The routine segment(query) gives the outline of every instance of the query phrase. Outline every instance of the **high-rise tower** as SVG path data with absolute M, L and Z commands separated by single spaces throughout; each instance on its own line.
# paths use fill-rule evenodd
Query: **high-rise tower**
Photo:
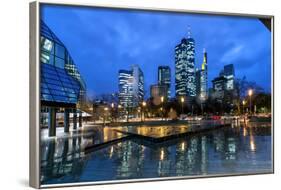
M 171 89 L 170 91 L 171 83 L 171 71 L 169 66 L 159 66 L 158 69 L 158 84 L 162 86 L 167 86 L 164 88 L 168 91 L 164 93 L 168 96 L 169 99 L 171 96 Z
M 207 57 L 207 53 L 205 49 L 203 51 L 203 62 L 201 66 L 201 70 L 200 83 L 200 98 L 204 100 L 208 97 L 208 75 L 207 77 L 208 72 Z
M 144 94 L 144 78 L 142 70 L 136 65 L 132 65 L 132 66 L 131 70 L 120 70 L 119 73 L 119 102 L 122 106 L 127 107 L 136 107 L 139 103 L 139 102 L 143 100 Z
M 191 33 L 189 29 L 188 34 L 188 39 L 184 38 L 182 39 L 180 44 L 178 44 L 175 48 L 175 70 L 176 74 L 175 79 L 175 86 L 176 96 L 189 96 L 193 97 L 196 95 L 195 74 L 195 43 L 193 38 L 191 38 Z

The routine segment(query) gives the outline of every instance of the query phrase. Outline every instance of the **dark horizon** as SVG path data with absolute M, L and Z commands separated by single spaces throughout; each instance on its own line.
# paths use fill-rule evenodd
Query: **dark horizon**
M 175 90 L 175 71 L 174 48 L 183 38 L 187 37 L 187 27 L 191 27 L 191 35 L 195 42 L 195 68 L 200 68 L 203 58 L 203 49 L 205 48 L 208 54 L 208 88 L 212 86 L 211 81 L 216 77 L 226 64 L 233 64 L 235 69 L 236 78 L 241 78 L 246 75 L 247 80 L 255 82 L 267 92 L 271 92 L 271 32 L 256 18 L 190 14 L 185 14 L 166 12 L 153 12 L 130 10 L 125 10 L 98 8 L 92 8 L 68 6 L 44 5 L 42 8 L 42 19 L 60 39 L 64 43 L 74 60 L 79 70 L 87 85 L 87 92 L 89 96 L 118 92 L 118 71 L 122 69 L 126 70 L 130 69 L 130 65 L 136 64 L 140 66 L 144 74 L 146 98 L 148 97 L 150 85 L 157 83 L 157 72 L 158 66 L 168 66 L 171 68 L 172 78 L 171 92 L 173 97 Z

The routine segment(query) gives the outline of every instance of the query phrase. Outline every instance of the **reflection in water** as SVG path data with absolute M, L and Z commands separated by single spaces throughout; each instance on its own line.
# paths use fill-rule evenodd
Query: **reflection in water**
M 42 168 L 41 180 L 43 184 L 57 183 L 78 182 L 123 179 L 148 178 L 154 177 L 177 176 L 205 175 L 212 174 L 256 173 L 259 172 L 271 172 L 272 168 L 271 157 L 271 127 L 264 124 L 260 126 L 255 124 L 244 126 L 240 126 L 236 124 L 232 127 L 222 129 L 200 134 L 193 136 L 180 138 L 167 141 L 165 143 L 155 144 L 143 141 L 129 140 L 117 143 L 91 153 L 85 156 L 83 152 L 83 147 L 90 142 L 98 141 L 97 136 L 86 137 L 82 136 L 74 138 L 43 142 L 41 146 L 41 170 Z M 117 137 L 117 134 L 111 134 L 107 129 L 103 129 L 98 136 L 103 141 Z

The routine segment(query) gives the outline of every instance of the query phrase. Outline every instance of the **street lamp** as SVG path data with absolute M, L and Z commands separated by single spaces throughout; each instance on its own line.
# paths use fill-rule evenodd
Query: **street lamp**
M 201 107 L 202 115 L 202 117 L 204 113 L 203 109 L 203 105 L 204 95 L 202 93 L 200 96 L 201 103 Z
M 244 123 L 246 123 L 245 114 L 244 108 L 246 104 L 246 101 L 244 99 L 242 102 L 243 109 L 243 113 Z
M 181 111 L 183 115 L 183 106 L 185 99 L 184 101 L 184 97 L 181 97 L 181 104 L 182 110 Z
M 142 110 L 143 114 L 142 112 L 141 118 L 142 120 L 142 114 L 143 116 L 143 120 L 145 120 L 145 115 L 144 110 L 146 106 L 146 102 L 144 100 L 142 103 Z
M 115 118 L 114 114 L 115 116 L 114 111 L 114 103 L 111 103 L 111 109 L 112 107 L 111 112 L 111 116 L 113 123 L 115 119 L 114 116 Z
M 245 113 L 244 110 L 244 109 L 246 102 L 245 100 L 242 101 L 243 111 L 243 115 Z
M 250 101 L 250 105 L 249 110 L 250 108 L 250 114 L 253 112 L 251 111 L 252 109 L 251 110 L 252 105 L 251 98 L 253 94 L 253 90 L 251 89 L 249 89 L 248 92 L 249 97 Z
M 118 120 L 119 118 L 120 119 L 120 110 L 122 107 L 119 103 L 117 107 L 119 108 L 117 110 L 118 114 L 117 112 L 118 116 Z M 119 120 L 119 121 L 120 121 L 120 120 Z
M 163 106 L 164 100 L 164 96 L 161 96 L 161 101 L 162 105 L 161 109 L 162 113 L 162 121 L 164 116 L 163 109 L 164 109 Z

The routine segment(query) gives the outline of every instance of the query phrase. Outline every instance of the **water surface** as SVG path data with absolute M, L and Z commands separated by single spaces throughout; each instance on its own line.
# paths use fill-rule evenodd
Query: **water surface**
M 192 136 L 174 139 L 159 144 L 143 141 L 139 139 L 126 140 L 86 154 L 83 151 L 84 147 L 92 143 L 98 143 L 107 138 L 111 139 L 117 134 L 112 134 L 110 130 L 106 129 L 98 130 L 86 135 L 78 135 L 71 138 L 66 138 L 55 140 L 43 141 L 41 145 L 41 180 L 42 184 L 48 184 L 98 181 L 132 179 L 181 176 L 194 176 L 199 175 L 222 174 L 259 173 L 268 173 L 272 171 L 271 151 L 271 129 L 270 124 L 261 123 L 244 126 L 235 124 L 231 127 L 228 127 Z

